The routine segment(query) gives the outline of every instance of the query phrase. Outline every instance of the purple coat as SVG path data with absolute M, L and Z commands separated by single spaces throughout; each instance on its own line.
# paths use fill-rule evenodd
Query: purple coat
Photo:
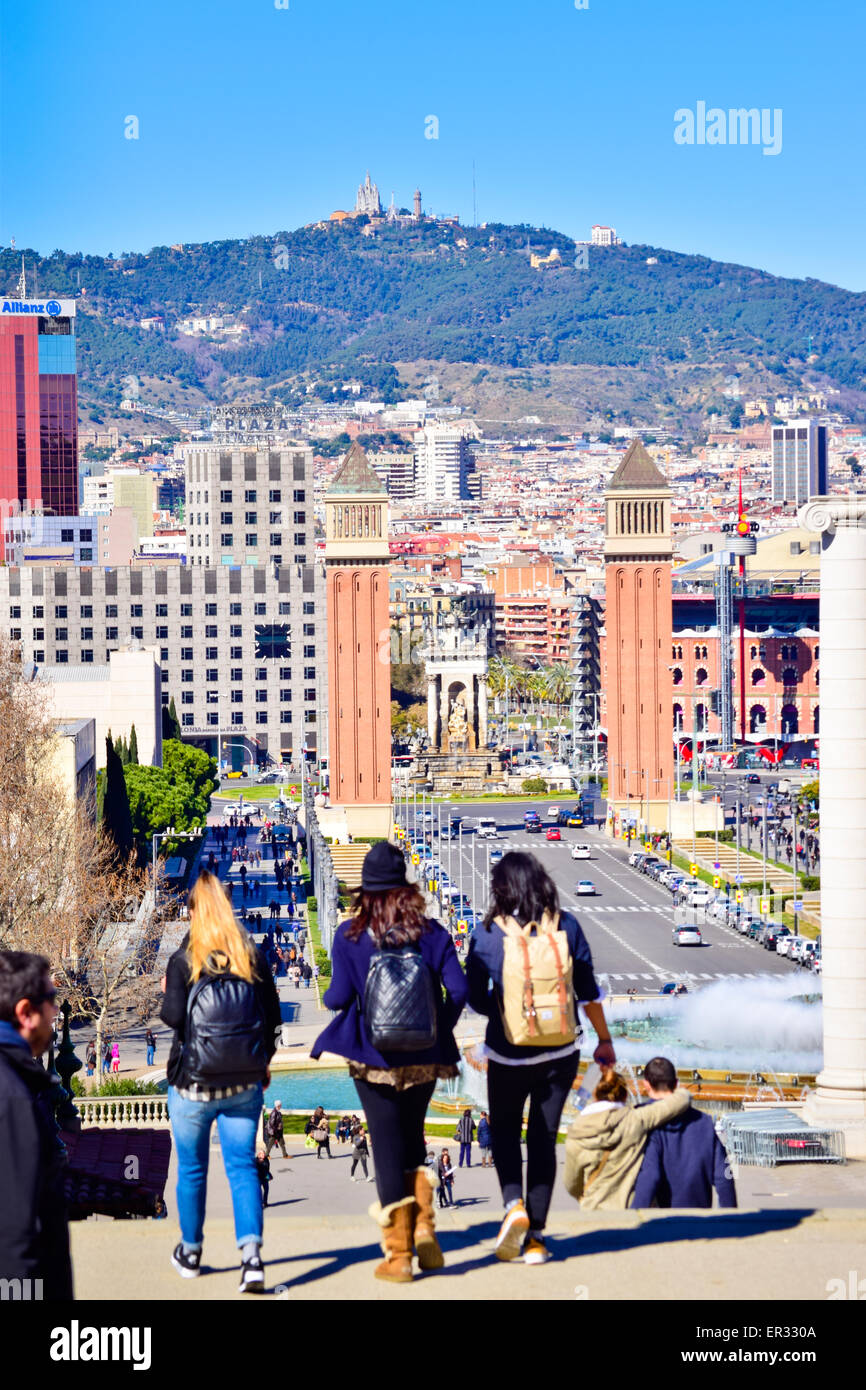
M 324 1005 L 338 1014 L 318 1037 L 311 1051 L 313 1059 L 327 1052 L 373 1067 L 388 1069 L 399 1066 L 433 1063 L 451 1064 L 459 1061 L 459 1052 L 452 1032 L 467 999 L 467 984 L 449 933 L 438 923 L 428 919 L 428 928 L 420 937 L 418 947 L 439 988 L 435 988 L 438 1026 L 436 1045 L 422 1052 L 381 1054 L 368 1040 L 361 1010 L 368 970 L 376 947 L 367 932 L 355 941 L 346 939 L 350 921 L 341 923 L 334 940 L 332 958 L 332 981 L 324 996 Z

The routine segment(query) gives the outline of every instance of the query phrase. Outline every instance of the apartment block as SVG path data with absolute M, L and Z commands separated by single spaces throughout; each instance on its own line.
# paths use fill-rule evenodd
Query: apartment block
M 186 518 L 188 538 L 188 562 L 191 566 L 250 567 L 269 565 L 307 565 L 312 563 L 315 545 L 313 507 L 312 450 L 297 448 L 223 448 L 211 446 L 189 446 L 185 451 Z
M 78 568 L 73 566 L 0 568 L 0 623 L 20 645 L 24 659 L 51 666 L 109 663 L 112 651 L 138 643 L 157 650 L 163 705 L 173 696 L 184 739 L 205 748 L 227 767 L 297 761 L 303 749 L 315 749 L 317 732 L 327 721 L 325 576 L 311 565 L 216 567 L 153 564 L 144 567 Z

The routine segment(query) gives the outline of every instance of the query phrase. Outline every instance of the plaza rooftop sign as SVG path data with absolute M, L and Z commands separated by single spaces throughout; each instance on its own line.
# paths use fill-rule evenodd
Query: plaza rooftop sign
M 4 315 L 21 314 L 28 314 L 46 317 L 75 317 L 75 301 L 71 299 L 63 299 L 49 298 L 41 301 L 31 300 L 5 299 L 0 302 L 0 314 Z

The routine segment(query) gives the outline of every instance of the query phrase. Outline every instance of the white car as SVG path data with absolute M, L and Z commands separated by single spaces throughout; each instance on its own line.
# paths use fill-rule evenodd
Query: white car
M 701 933 L 697 925 L 691 924 L 687 924 L 673 928 L 672 943 L 677 946 L 701 946 L 703 943 Z
M 712 894 L 710 890 L 706 888 L 699 888 L 691 891 L 688 896 L 687 900 L 688 906 L 693 908 L 700 907 L 706 907 L 712 899 Z
M 547 819 L 555 823 L 557 822 L 561 808 L 555 805 L 549 807 L 546 813 Z
M 479 838 L 494 839 L 498 839 L 498 829 L 497 822 L 492 818 L 479 818 L 478 823 L 477 834 Z
M 778 955 L 783 956 L 791 956 L 793 959 L 792 949 L 795 945 L 799 948 L 800 944 L 806 939 L 801 937 L 792 935 L 779 938 L 776 949 Z
M 594 883 L 589 880 L 580 880 L 576 886 L 575 892 L 577 896 L 592 896 L 596 895 L 596 889 Z
M 586 844 L 574 844 L 571 849 L 571 859 L 591 860 L 591 847 Z

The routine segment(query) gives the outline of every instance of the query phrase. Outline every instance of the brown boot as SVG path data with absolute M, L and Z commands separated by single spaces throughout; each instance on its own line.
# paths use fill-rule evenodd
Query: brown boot
M 413 1219 L 414 1223 L 413 1242 L 421 1270 L 435 1270 L 444 1267 L 444 1258 L 436 1237 L 433 1196 L 438 1184 L 438 1176 L 428 1165 L 406 1172 L 407 1189 L 414 1197 Z
M 369 1213 L 378 1223 L 382 1229 L 381 1242 L 385 1258 L 374 1271 L 375 1277 L 391 1282 L 407 1283 L 412 1281 L 412 1230 L 414 1203 L 414 1197 L 407 1197 L 383 1208 L 378 1202 L 369 1207 Z

